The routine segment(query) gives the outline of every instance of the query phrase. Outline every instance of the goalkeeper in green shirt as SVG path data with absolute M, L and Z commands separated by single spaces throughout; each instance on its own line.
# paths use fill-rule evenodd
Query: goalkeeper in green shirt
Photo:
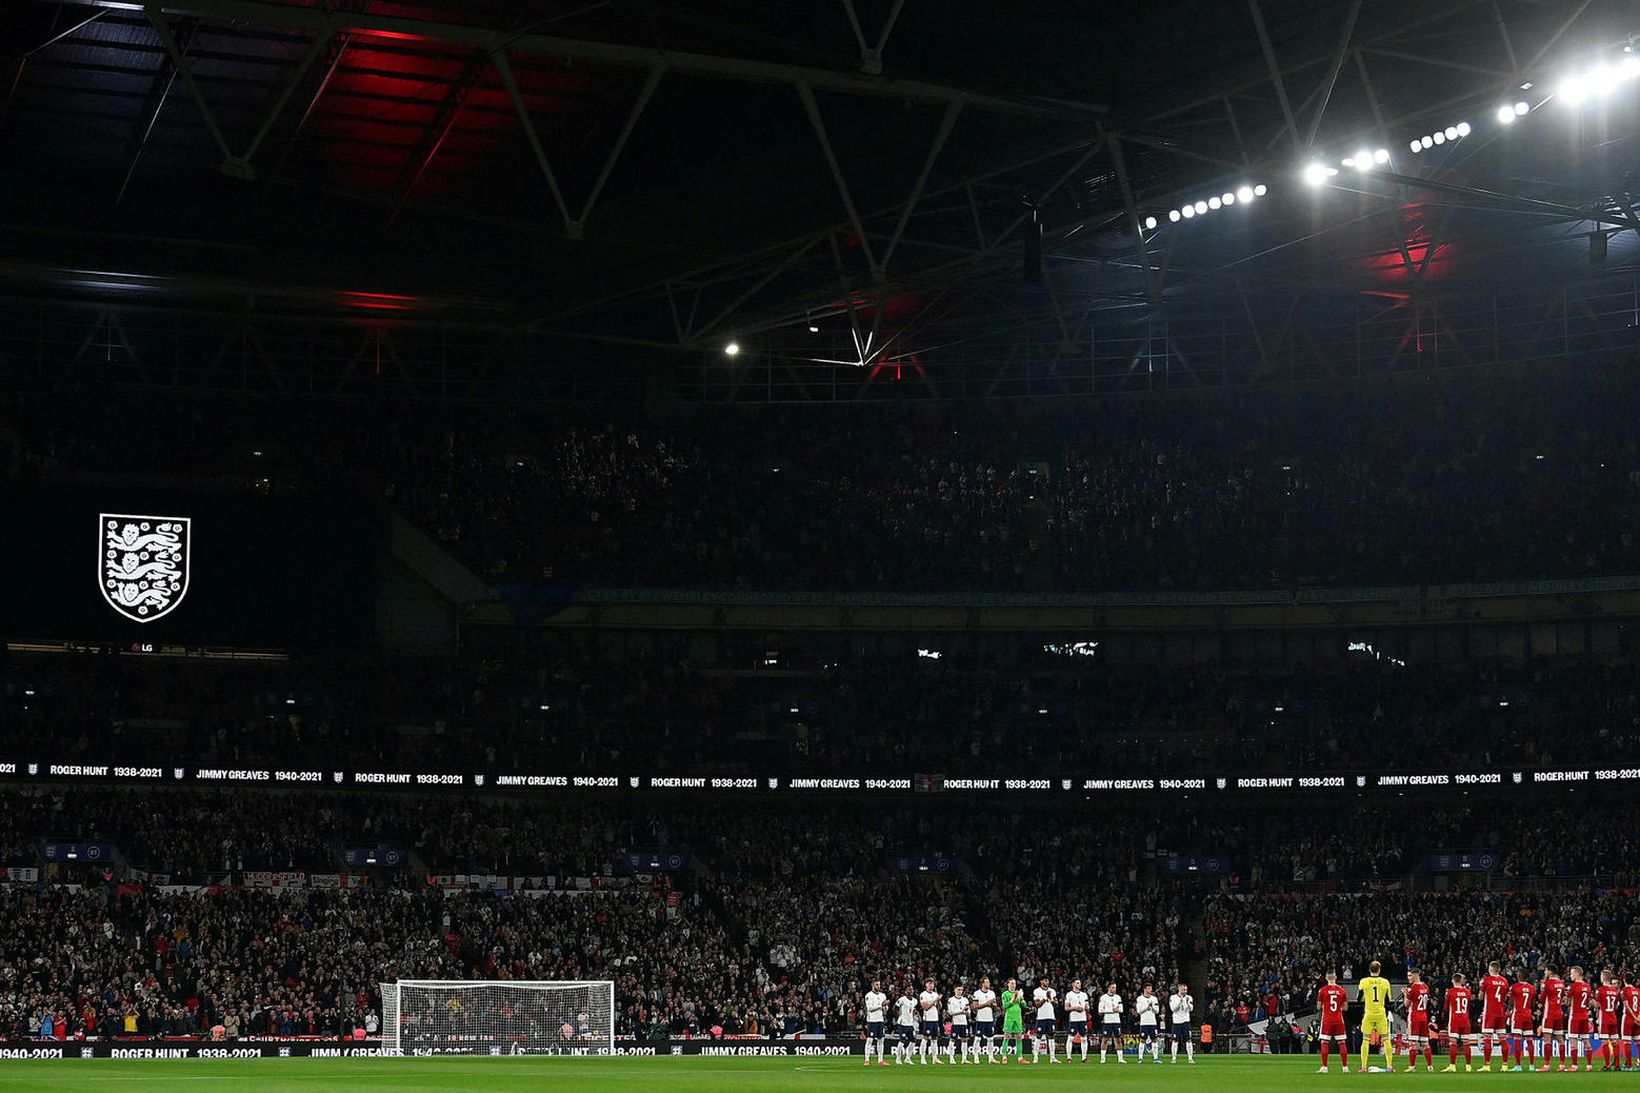
M 1004 1063 L 1008 1062 L 1008 1055 L 1012 1054 L 1024 1061 L 1020 1055 L 1024 1031 L 1022 1014 L 1023 996 L 1015 979 L 1009 978 L 1001 995 L 1001 1003 L 1003 1010 Z

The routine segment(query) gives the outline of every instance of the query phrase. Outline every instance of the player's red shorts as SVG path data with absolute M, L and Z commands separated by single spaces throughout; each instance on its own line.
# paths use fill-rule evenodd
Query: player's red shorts
M 1590 1021 L 1586 1013 L 1573 1013 L 1570 1022 L 1569 1034 L 1576 1036 L 1588 1036 L 1591 1031 Z
M 1566 1027 L 1566 1018 L 1563 1010 L 1549 1009 L 1545 1011 L 1544 1024 L 1545 1031 L 1549 1034 L 1564 1034 Z
M 1536 1030 L 1532 1015 L 1528 1012 L 1515 1012 L 1510 1019 L 1510 1031 L 1515 1034 L 1524 1035 L 1532 1035 Z
M 1613 1014 L 1602 1014 L 1600 1022 L 1600 1035 L 1604 1037 L 1615 1037 L 1618 1033 L 1617 1015 Z
M 1447 1031 L 1449 1036 L 1466 1036 L 1471 1035 L 1471 1026 L 1468 1017 L 1450 1019 Z
M 1623 1019 L 1623 1029 L 1622 1036 L 1626 1039 L 1631 1039 L 1640 1038 L 1640 1020 L 1626 1014 Z
M 1501 1011 L 1486 1010 L 1483 1015 L 1481 1026 L 1482 1031 L 1486 1033 L 1495 1032 L 1502 1032 L 1506 1030 L 1505 1014 Z
M 1427 1017 L 1422 1020 L 1415 1020 L 1410 1023 L 1408 1035 L 1414 1038 L 1423 1039 L 1428 1039 L 1430 1035 Z
M 1347 1031 L 1343 1020 L 1341 1016 L 1334 1018 L 1323 1018 L 1320 1036 L 1325 1037 L 1346 1037 Z

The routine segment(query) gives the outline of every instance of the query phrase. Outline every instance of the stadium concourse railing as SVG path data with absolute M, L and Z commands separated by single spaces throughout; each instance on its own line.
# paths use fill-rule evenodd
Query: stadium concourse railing
M 702 629 L 734 628 L 1036 631 L 1062 629 L 1300 628 L 1454 622 L 1548 622 L 1594 616 L 1615 617 L 1640 614 L 1640 575 L 1469 584 L 1209 591 L 1116 591 L 1081 593 L 871 593 L 534 586 L 497 586 L 488 613 L 480 610 L 470 621 L 527 625 Z

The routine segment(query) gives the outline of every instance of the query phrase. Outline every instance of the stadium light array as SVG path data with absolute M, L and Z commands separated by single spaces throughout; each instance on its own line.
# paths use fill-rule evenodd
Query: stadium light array
M 1243 186 L 1191 202 L 1187 202 L 1167 213 L 1168 222 L 1175 223 L 1239 204 L 1247 204 L 1267 194 L 1267 185 L 1261 184 Z M 1146 217 L 1145 226 L 1150 229 L 1155 226 L 1157 217 Z
M 1388 164 L 1390 160 L 1390 152 L 1384 148 L 1379 148 L 1375 150 L 1360 149 L 1352 156 L 1343 160 L 1342 165 L 1364 172 L 1372 170 L 1376 166 L 1382 166 Z
M 1338 169 L 1316 161 L 1312 161 L 1304 167 L 1301 177 L 1306 184 L 1312 187 L 1318 187 L 1325 183 L 1329 178 L 1334 177 L 1338 174 Z
M 1501 125 L 1510 125 L 1519 117 L 1525 116 L 1531 109 L 1530 105 L 1525 101 L 1518 101 L 1512 104 L 1504 104 L 1499 106 L 1496 112 L 1497 119 Z
M 1609 96 L 1623 85 L 1640 77 L 1640 58 L 1630 52 L 1618 64 L 1602 63 L 1584 72 L 1568 77 L 1557 88 L 1556 95 L 1569 106 L 1577 107 L 1590 98 L 1603 98 Z
M 1414 154 L 1451 142 L 1455 142 L 1469 135 L 1473 128 L 1468 121 L 1460 121 L 1455 124 L 1433 132 L 1417 140 L 1409 141 L 1409 148 Z

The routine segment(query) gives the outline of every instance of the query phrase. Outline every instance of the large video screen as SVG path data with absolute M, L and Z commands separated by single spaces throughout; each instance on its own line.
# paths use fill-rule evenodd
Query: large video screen
M 370 640 L 375 606 L 374 560 L 386 537 L 381 519 L 366 506 L 327 499 L 264 496 L 246 492 L 194 492 L 136 487 L 23 483 L 0 486 L 0 555 L 8 578 L 0 599 L 0 633 L 8 640 L 54 640 L 282 649 L 353 647 Z

